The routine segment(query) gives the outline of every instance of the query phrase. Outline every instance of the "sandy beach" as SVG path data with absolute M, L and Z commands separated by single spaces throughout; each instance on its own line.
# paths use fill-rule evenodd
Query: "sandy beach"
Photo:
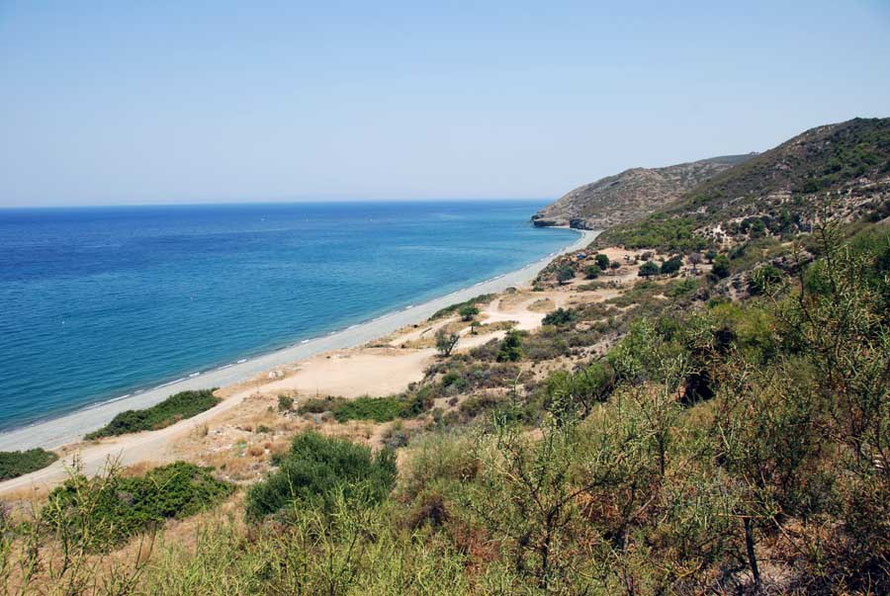
M 584 275 L 557 285 L 552 279 L 535 289 L 529 284 L 554 257 L 583 249 L 598 233 L 591 230 L 558 253 L 491 280 L 314 341 L 275 352 L 207 376 L 164 387 L 136 397 L 153 400 L 147 403 L 117 402 L 4 435 L 4 448 L 21 449 L 26 445 L 48 445 L 52 441 L 59 460 L 43 469 L 0 483 L 0 496 L 11 502 L 26 502 L 40 497 L 67 478 L 74 464 L 86 476 L 97 474 L 111 463 L 138 471 L 180 460 L 216 468 L 226 481 L 248 484 L 259 481 L 268 470 L 271 454 L 285 450 L 295 435 L 311 429 L 375 446 L 383 445 L 394 423 L 378 424 L 371 420 L 351 420 L 341 425 L 330 416 L 302 412 L 293 406 L 318 398 L 346 399 L 397 396 L 429 381 L 432 368 L 440 359 L 434 343 L 437 332 L 458 333 L 456 354 L 501 341 L 510 328 L 533 333 L 543 325 L 546 315 L 559 308 L 576 309 L 615 298 L 639 279 L 639 251 L 614 247 L 599 250 L 616 264 L 594 288 Z M 82 441 L 82 433 L 105 423 L 115 412 L 128 407 L 144 407 L 182 389 L 210 386 L 220 386 L 216 394 L 222 401 L 211 409 L 162 429 L 110 437 L 96 441 Z M 568 366 L 609 348 L 608 341 L 528 369 L 532 377 L 546 375 L 551 366 Z M 430 320 L 435 311 L 483 294 L 492 296 L 478 303 L 473 325 L 456 313 Z M 460 401 L 441 395 L 431 407 L 440 412 L 457 412 Z M 425 421 L 399 421 L 407 432 Z M 292 405 L 281 408 L 281 397 L 290 397 Z
M 198 376 L 163 385 L 119 400 L 101 403 L 65 416 L 0 434 L 0 451 L 24 450 L 36 447 L 56 448 L 80 441 L 84 434 L 105 424 L 121 411 L 150 407 L 172 394 L 183 390 L 234 386 L 280 367 L 309 359 L 317 355 L 362 345 L 424 320 L 441 308 L 483 294 L 500 292 L 511 286 L 519 286 L 529 283 L 555 256 L 583 248 L 597 236 L 598 232 L 578 230 L 579 236 L 577 240 L 560 251 L 519 269 L 412 307 L 390 313 L 370 321 L 248 360 L 240 361 L 224 368 L 208 371 Z M 234 406 L 234 400 L 226 399 L 218 406 L 191 420 L 194 424 Z M 151 442 L 163 441 L 166 435 L 175 432 L 178 425 L 143 435 L 152 435 Z M 103 444 L 92 448 L 98 456 L 101 446 L 102 459 L 118 450 L 113 444 Z M 21 482 L 31 475 L 0 484 L 5 490 L 11 482 Z

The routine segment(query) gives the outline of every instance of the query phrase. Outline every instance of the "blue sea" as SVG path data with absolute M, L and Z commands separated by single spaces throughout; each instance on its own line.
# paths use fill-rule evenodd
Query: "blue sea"
M 499 201 L 320 203 L 0 210 L 0 429 L 5 430 L 55 416 L 149 386 L 266 352 L 379 316 L 521 267 L 571 243 L 577 236 L 572 231 L 535 229 L 527 220 L 544 202 Z

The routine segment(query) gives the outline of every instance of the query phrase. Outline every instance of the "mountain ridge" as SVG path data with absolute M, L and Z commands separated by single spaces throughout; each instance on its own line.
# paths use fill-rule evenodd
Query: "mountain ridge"
M 886 217 L 887 203 L 890 199 L 890 118 L 856 118 L 843 122 L 813 127 L 756 156 L 703 181 L 679 199 L 641 216 L 610 226 L 597 241 L 598 245 L 621 244 L 626 246 L 681 249 L 694 246 L 735 244 L 765 235 L 781 237 L 809 231 L 818 219 L 854 220 L 864 217 Z
M 603 229 L 637 219 L 682 198 L 684 194 L 702 182 L 753 157 L 756 153 L 740 155 L 726 155 L 655 168 L 634 167 L 575 188 L 532 216 L 532 223 L 541 227 L 563 225 L 584 229 Z

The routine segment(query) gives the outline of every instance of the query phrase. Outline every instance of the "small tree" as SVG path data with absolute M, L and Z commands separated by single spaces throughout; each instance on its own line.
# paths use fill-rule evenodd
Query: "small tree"
M 667 275 L 673 274 L 679 271 L 682 265 L 682 259 L 679 257 L 673 257 L 663 262 L 660 268 L 660 273 Z
M 703 257 L 701 253 L 697 252 L 693 252 L 687 256 L 687 262 L 691 265 L 693 273 L 697 273 L 697 266 L 702 263 Z
M 597 279 L 602 271 L 598 265 L 591 265 L 585 268 L 585 272 L 586 278 L 590 280 Z
M 518 331 L 515 329 L 508 331 L 504 339 L 501 343 L 497 356 L 497 361 L 502 362 L 514 362 L 522 359 L 522 334 Z
M 564 284 L 575 278 L 575 272 L 573 268 L 567 264 L 563 264 L 557 269 L 556 276 L 557 281 L 561 284 Z
M 621 266 L 619 262 L 617 261 L 612 261 L 609 266 L 613 271 L 614 271 L 618 270 Z
M 458 312 L 462 320 L 467 322 L 473 320 L 474 317 L 480 313 L 479 309 L 476 305 L 472 304 L 468 304 L 460 308 Z
M 725 255 L 717 255 L 713 261 L 713 266 L 711 272 L 712 277 L 718 280 L 728 277 L 730 274 L 730 263 L 729 258 Z
M 599 253 L 595 256 L 595 260 L 596 264 L 600 269 L 604 271 L 608 268 L 610 264 L 610 260 L 607 255 Z
M 441 330 L 436 333 L 436 348 L 443 357 L 447 357 L 451 355 L 459 340 L 459 335 L 456 333 L 447 333 L 443 330 Z
M 717 255 L 716 251 L 712 249 L 709 249 L 705 255 L 706 260 L 709 264 L 713 263 Z
M 651 261 L 647 261 L 640 267 L 638 275 L 647 278 L 658 274 L 660 270 L 657 264 Z

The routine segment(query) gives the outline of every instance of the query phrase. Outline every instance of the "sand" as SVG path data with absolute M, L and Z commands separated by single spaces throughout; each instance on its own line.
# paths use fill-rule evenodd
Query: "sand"
M 22 450 L 35 447 L 54 448 L 77 443 L 84 434 L 105 424 L 116 414 L 125 410 L 150 407 L 176 392 L 213 386 L 226 387 L 264 377 L 267 373 L 298 362 L 303 372 L 274 382 L 282 388 L 310 392 L 320 389 L 320 380 L 325 379 L 326 390 L 346 396 L 394 393 L 422 374 L 424 363 L 434 353 L 429 350 L 412 350 L 412 354 L 393 357 L 394 353 L 383 352 L 376 356 L 362 353 L 348 356 L 357 360 L 347 367 L 337 366 L 338 359 L 316 356 L 361 345 L 422 321 L 441 308 L 486 293 L 495 293 L 527 284 L 557 255 L 583 248 L 595 238 L 598 231 L 580 231 L 578 240 L 559 252 L 517 270 L 404 310 L 398 311 L 341 331 L 192 378 L 152 389 L 118 401 L 108 402 L 59 418 L 0 434 L 0 451 Z M 158 453 L 171 438 L 205 423 L 213 417 L 238 405 L 253 389 L 248 388 L 235 392 L 216 407 L 193 418 L 162 430 L 126 436 L 96 444 L 77 445 L 85 472 L 96 472 L 109 457 L 121 459 L 123 464 L 134 463 L 152 452 Z M 61 461 L 46 469 L 0 484 L 0 491 L 4 492 L 57 478 L 65 472 Z M 534 326 L 545 313 L 534 313 L 520 321 L 522 327 Z M 492 312 L 496 320 L 510 320 L 509 312 L 499 312 Z

